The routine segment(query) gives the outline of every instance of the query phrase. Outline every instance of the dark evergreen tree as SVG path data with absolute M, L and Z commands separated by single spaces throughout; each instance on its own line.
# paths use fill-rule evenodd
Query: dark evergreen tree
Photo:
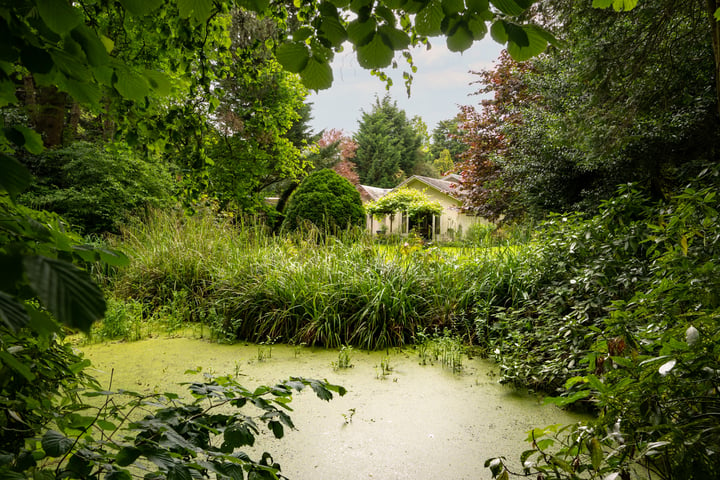
M 365 219 L 365 215 L 360 196 L 358 192 L 350 182 L 333 171 L 328 169 L 324 169 L 313 173 L 306 177 L 290 198 L 282 228 L 289 230 L 295 230 L 303 227 L 307 221 L 326 233 L 331 233 L 353 226 L 361 226 Z
M 420 149 L 423 140 L 413 127 L 405 112 L 397 107 L 397 103 L 387 95 L 381 99 L 377 99 L 370 112 L 363 112 L 358 131 L 354 139 L 358 145 L 355 161 L 361 183 L 374 186 L 389 188 L 395 186 L 413 172 L 418 163 L 422 161 L 422 155 Z
M 461 121 L 458 115 L 454 118 L 440 121 L 433 130 L 432 135 L 432 143 L 430 147 L 430 155 L 433 160 L 440 159 L 443 150 L 447 150 L 453 163 L 458 163 L 461 154 L 467 150 L 467 146 L 459 137 L 460 133 L 459 126 Z

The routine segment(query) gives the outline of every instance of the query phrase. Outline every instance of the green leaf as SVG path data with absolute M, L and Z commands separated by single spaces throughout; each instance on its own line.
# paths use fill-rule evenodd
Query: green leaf
M 612 5 L 614 0 L 593 0 L 592 5 L 595 8 L 606 8 Z
M 442 0 L 441 3 L 444 14 L 447 16 L 456 14 L 464 10 L 465 6 L 463 0 Z
M 250 446 L 254 445 L 255 438 L 252 432 L 248 426 L 243 424 L 231 425 L 226 429 L 223 435 L 224 443 L 224 447 L 229 448 L 231 451 L 239 447 L 246 446 Z
M 113 470 L 107 474 L 104 478 L 106 480 L 132 480 L 131 474 L 126 470 Z
M 107 49 L 97 34 L 82 23 L 71 32 L 71 36 L 82 48 L 91 66 L 100 66 L 108 64 L 110 58 Z
M 357 56 L 358 62 L 363 68 L 370 69 L 375 69 L 384 68 L 390 65 L 394 56 L 394 50 L 384 42 L 381 35 L 376 34 L 368 44 L 357 47 Z
M 145 70 L 144 75 L 147 80 L 151 88 L 161 96 L 168 96 L 172 93 L 172 88 L 170 78 L 164 73 L 159 71 L 151 70 Z
M 60 89 L 68 93 L 79 103 L 97 108 L 99 106 L 102 94 L 99 88 L 93 83 L 88 83 L 71 78 L 66 78 L 58 82 Z
M 9 105 L 16 104 L 18 100 L 15 94 L 16 90 L 15 84 L 11 80 L 4 79 L 0 81 L 0 108 Z
M 207 21 L 211 14 L 213 5 L 212 0 L 178 0 L 178 9 L 181 18 L 187 18 L 191 17 L 199 23 L 203 23 Z
M 474 40 L 480 40 L 484 38 L 488 31 L 486 23 L 482 20 L 478 18 L 474 17 L 468 21 L 468 30 L 472 33 Z
M 720 21 L 720 8 L 719 8 L 715 11 L 714 16 L 714 18 L 719 21 Z
M 594 469 L 597 470 L 599 469 L 602 463 L 604 456 L 603 450 L 601 445 L 599 441 L 596 437 L 592 437 L 589 442 L 589 447 L 591 455 L 591 462 Z
M 114 84 L 115 89 L 124 97 L 135 102 L 140 103 L 144 102 L 149 92 L 149 86 L 145 77 L 127 68 L 118 68 L 115 72 L 117 80 Z
M 116 460 L 118 465 L 122 467 L 128 466 L 135 462 L 140 456 L 142 452 L 138 449 L 134 447 L 124 447 L 119 450 L 116 456 Z
M 417 13 L 415 20 L 415 28 L 420 35 L 435 36 L 442 33 L 441 25 L 444 18 L 444 15 L 441 2 L 437 0 L 433 0 Z
M 83 21 L 83 15 L 81 11 L 75 8 L 66 0 L 37 0 L 37 8 L 41 18 L 51 31 L 62 35 L 69 32 Z
M 163 0 L 120 0 L 120 2 L 126 10 L 135 15 L 145 15 L 151 12 L 163 4 Z
M 319 31 L 333 46 L 338 47 L 348 38 L 348 33 L 337 18 L 333 17 L 324 17 L 320 26 Z
M 515 41 L 524 42 L 527 37 L 527 45 L 523 45 L 515 42 L 510 36 L 507 51 L 515 61 L 524 61 L 536 56 L 543 52 L 547 47 L 547 41 L 545 38 L 543 30 L 533 25 L 526 25 L 521 27 L 526 36 L 521 36 L 516 34 Z M 507 24 L 507 26 L 512 24 Z
M 461 52 L 466 50 L 471 47 L 474 40 L 474 36 L 464 24 L 457 27 L 452 35 L 448 35 L 446 42 L 449 50 L 455 52 Z
M 293 73 L 301 73 L 306 67 L 310 59 L 310 54 L 307 45 L 301 42 L 294 42 L 292 43 L 285 43 L 279 46 L 276 51 L 276 57 L 278 61 L 283 67 L 286 70 Z
M 410 37 L 403 31 L 387 25 L 382 25 L 378 30 L 382 37 L 384 42 L 394 50 L 402 50 L 408 48 L 411 42 Z
M 284 434 L 284 428 L 282 424 L 278 421 L 272 421 L 268 422 L 268 426 L 271 430 L 276 438 L 280 439 L 283 438 Z
M 46 74 L 50 72 L 54 64 L 51 55 L 45 50 L 31 45 L 27 45 L 20 51 L 20 58 L 23 64 L 30 72 L 35 73 Z
M 17 146 L 24 147 L 29 152 L 35 154 L 39 154 L 43 152 L 44 148 L 42 138 L 39 133 L 27 127 L 20 125 L 14 125 L 14 126 L 4 130 L 7 138 L 14 142 Z M 10 132 L 11 129 L 15 132 Z
M 48 310 L 62 323 L 88 332 L 93 322 L 103 317 L 106 307 L 102 291 L 93 282 L 89 274 L 69 263 L 45 257 L 36 256 L 26 258 L 24 262 L 26 272 L 30 285 Z
M 313 90 L 320 90 L 330 88 L 333 81 L 333 75 L 331 67 L 328 62 L 322 62 L 314 58 L 310 58 L 305 68 L 300 73 L 303 85 L 307 88 Z
M 48 456 L 53 457 L 60 457 L 69 452 L 75 442 L 61 433 L 54 430 L 48 430 L 43 437 L 41 443 L 43 449 Z
M 629 11 L 633 9 L 637 6 L 638 0 L 613 0 L 613 7 L 615 11 Z
M 467 8 L 470 12 L 479 14 L 480 13 L 487 12 L 489 9 L 489 0 L 466 0 L 465 3 Z
M 22 304 L 12 297 L 4 292 L 0 292 L 0 321 L 11 330 L 16 332 L 28 324 L 30 320 L 30 317 Z
M 14 370 L 25 378 L 29 382 L 33 382 L 37 376 L 33 373 L 27 365 L 23 363 L 16 358 L 10 353 L 4 350 L 0 350 L 0 362 L 5 364 Z
M 183 465 L 173 465 L 169 470 L 167 476 L 167 480 L 193 480 L 192 476 L 189 469 Z
M 490 4 L 491 3 L 501 12 L 507 15 L 513 16 L 517 16 L 523 13 L 535 0 L 490 0 Z
M 20 164 L 15 158 L 0 153 L 0 171 L 3 173 L 0 176 L 0 190 L 7 191 L 11 198 L 15 198 L 19 194 L 27 188 L 31 181 L 31 175 L 24 165 Z
M 490 30 L 491 36 L 497 43 L 504 44 L 508 42 L 508 37 L 505 26 L 505 21 L 499 20 L 493 23 Z
M 377 23 L 372 17 L 364 21 L 355 20 L 350 23 L 347 28 L 348 38 L 350 42 L 357 46 L 364 45 L 371 41 L 376 31 Z

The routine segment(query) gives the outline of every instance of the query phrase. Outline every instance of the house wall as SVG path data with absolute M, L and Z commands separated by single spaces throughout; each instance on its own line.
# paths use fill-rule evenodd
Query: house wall
M 462 203 L 461 202 L 418 181 L 410 181 L 406 187 L 424 191 L 431 200 L 439 202 L 443 207 L 443 211 L 440 216 L 440 232 L 437 241 L 447 241 L 463 237 L 467 232 L 469 227 L 476 223 L 490 223 L 481 217 L 467 215 L 461 212 Z M 402 213 L 396 213 L 392 220 L 392 232 L 390 228 L 391 224 L 389 215 L 381 219 L 376 218 L 372 219 L 369 214 L 367 220 L 367 228 L 375 236 L 385 224 L 386 234 L 406 234 Z

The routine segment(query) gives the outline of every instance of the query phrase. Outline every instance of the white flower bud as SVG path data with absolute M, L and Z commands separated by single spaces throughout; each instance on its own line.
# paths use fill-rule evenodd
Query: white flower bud
M 696 343 L 700 336 L 699 332 L 695 327 L 691 325 L 686 331 L 686 343 L 691 346 Z

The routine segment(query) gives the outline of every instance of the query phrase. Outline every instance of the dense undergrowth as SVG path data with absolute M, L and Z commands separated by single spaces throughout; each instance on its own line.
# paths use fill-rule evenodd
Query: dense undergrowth
M 635 478 L 690 479 L 716 478 L 720 473 L 720 404 L 718 388 L 720 381 L 720 225 L 718 217 L 718 173 L 710 169 L 667 202 L 654 201 L 633 185 L 624 186 L 593 215 L 571 214 L 551 217 L 527 243 L 501 247 L 489 245 L 452 251 L 412 243 L 378 247 L 359 235 L 340 239 L 309 234 L 274 238 L 257 225 L 241 225 L 210 215 L 189 217 L 159 211 L 126 229 L 116 243 L 130 258 L 129 265 L 96 271 L 110 297 L 106 319 L 95 327 L 95 336 L 131 340 L 153 330 L 161 317 L 169 329 L 189 324 L 206 326 L 218 341 L 246 340 L 378 349 L 418 341 L 435 332 L 449 331 L 476 345 L 499 364 L 504 382 L 542 392 L 550 403 L 589 407 L 598 417 L 589 424 L 538 428 L 529 433 L 530 449 L 522 456 L 525 471 L 513 473 L 547 479 L 597 478 L 609 480 Z M 1 467 L 19 473 L 33 468 L 32 451 L 68 456 L 74 447 L 47 428 L 82 406 L 72 392 L 61 395 L 62 408 L 55 408 L 52 397 L 43 396 L 35 407 L 26 397 L 1 400 L 23 421 L 29 421 L 29 436 L 45 432 L 30 450 L 13 451 Z M 49 352 L 47 339 L 8 333 L 2 338 L 16 346 L 4 354 L 5 369 L 18 384 L 17 391 L 31 392 L 36 374 L 23 366 L 41 365 L 32 352 Z M 65 384 L 71 391 L 84 362 L 61 350 L 58 362 L 47 366 L 49 383 L 58 371 L 68 376 Z M 487 462 L 496 478 L 508 478 L 503 458 Z M 43 415 L 37 422 L 24 413 L 33 410 Z M 83 434 L 73 423 L 64 432 Z
M 531 448 L 524 457 L 527 474 L 553 478 L 708 478 L 718 475 L 720 443 L 718 385 L 720 378 L 719 286 L 720 279 L 717 174 L 710 170 L 669 201 L 655 202 L 633 185 L 624 186 L 592 216 L 573 214 L 551 217 L 527 244 L 501 248 L 476 248 L 450 254 L 439 249 L 408 245 L 379 249 L 365 240 L 317 242 L 308 237 L 272 238 L 253 228 L 242 228 L 207 217 L 193 220 L 157 216 L 125 232 L 122 242 L 134 259 L 130 268 L 119 270 L 108 283 L 115 297 L 139 300 L 145 316 L 167 304 L 177 305 L 183 321 L 207 322 L 219 338 L 378 348 L 412 342 L 420 333 L 449 328 L 481 347 L 499 363 L 504 382 L 544 392 L 552 403 L 582 405 L 599 414 L 595 424 L 532 431 Z M 498 478 L 508 474 L 499 458 L 491 466 Z
M 480 290 L 497 282 L 498 271 L 489 265 L 519 263 L 522 252 L 507 248 L 488 250 L 469 249 L 449 254 L 438 248 L 423 248 L 417 243 L 400 244 L 395 248 L 378 248 L 365 238 L 355 236 L 352 242 L 314 236 L 315 232 L 287 237 L 271 237 L 255 226 L 239 226 L 212 216 L 184 218 L 171 213 L 157 213 L 123 233 L 120 244 L 133 259 L 129 267 L 118 270 L 108 281 L 112 296 L 122 301 L 114 304 L 127 325 L 138 319 L 138 312 L 147 320 L 155 316 L 172 316 L 180 322 L 201 322 L 207 324 L 218 339 L 229 340 L 273 341 L 333 347 L 348 345 L 370 349 L 378 349 L 412 343 L 418 331 L 441 331 L 445 328 L 454 328 L 472 340 L 475 334 L 472 320 Z M 135 314 L 124 316 L 124 301 Z M 113 329 L 132 333 L 134 329 L 121 326 Z M 475 279 L 468 287 L 468 277 Z

